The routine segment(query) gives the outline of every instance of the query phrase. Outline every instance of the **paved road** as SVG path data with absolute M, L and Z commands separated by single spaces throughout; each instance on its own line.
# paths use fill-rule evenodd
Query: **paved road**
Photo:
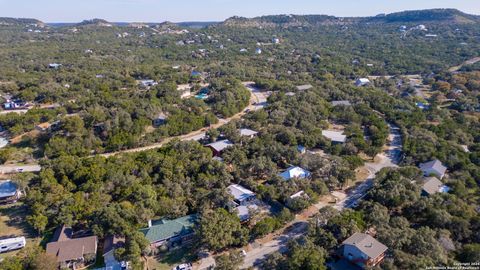
M 389 167 L 398 167 L 398 163 L 400 162 L 402 153 L 402 144 L 401 131 L 399 127 L 390 123 L 389 126 L 390 134 L 389 132 L 388 142 L 384 151 L 376 156 L 374 162 L 366 163 L 364 166 L 369 172 L 367 179 L 348 193 L 344 199 L 337 202 L 334 206 L 334 208 L 341 211 L 345 208 L 355 207 L 358 203 L 366 194 L 368 190 L 372 187 L 375 176 L 381 169 Z
M 41 170 L 41 166 L 36 164 L 31 164 L 33 165 L 0 165 L 0 174 L 5 174 L 21 172 L 38 172 Z

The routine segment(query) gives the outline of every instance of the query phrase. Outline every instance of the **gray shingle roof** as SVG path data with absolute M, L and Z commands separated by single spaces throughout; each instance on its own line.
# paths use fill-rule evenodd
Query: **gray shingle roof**
M 343 242 L 343 245 L 352 245 L 358 248 L 361 252 L 365 254 L 370 258 L 376 258 L 385 252 L 389 248 L 384 245 L 371 236 L 367 234 L 361 233 L 355 233 Z
M 424 179 L 424 183 L 422 187 L 423 191 L 430 195 L 435 193 L 439 192 L 443 184 L 440 180 L 435 177 L 428 177 Z
M 438 159 L 437 159 L 424 163 L 420 164 L 419 166 L 422 171 L 432 170 L 436 172 L 440 175 L 444 175 L 447 169 Z

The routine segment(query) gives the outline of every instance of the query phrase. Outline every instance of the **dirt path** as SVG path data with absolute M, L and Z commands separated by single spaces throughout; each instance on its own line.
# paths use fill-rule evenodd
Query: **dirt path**
M 472 65 L 478 62 L 480 62 L 480 57 L 476 57 L 471 59 L 470 59 L 464 62 L 460 65 L 452 67 L 447 70 L 450 72 L 454 72 L 460 70 L 463 66 L 468 65 Z

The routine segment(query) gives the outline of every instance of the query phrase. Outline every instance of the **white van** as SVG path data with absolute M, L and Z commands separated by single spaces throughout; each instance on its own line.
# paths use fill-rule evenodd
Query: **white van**
M 6 252 L 18 249 L 25 247 L 26 243 L 25 237 L 18 237 L 16 238 L 0 239 L 0 253 Z

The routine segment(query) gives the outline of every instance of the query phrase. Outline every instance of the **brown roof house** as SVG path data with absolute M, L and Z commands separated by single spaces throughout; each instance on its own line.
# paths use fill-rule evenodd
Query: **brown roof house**
M 67 227 L 64 225 L 56 230 L 53 237 L 52 242 L 48 243 L 46 247 L 46 251 L 47 253 L 55 256 L 61 268 L 68 268 L 75 269 L 82 268 L 95 262 L 98 240 L 96 236 L 92 236 L 77 238 L 73 238 L 73 233 L 72 229 Z
M 388 248 L 384 245 L 371 236 L 367 234 L 361 233 L 355 233 L 343 242 L 342 245 L 343 250 L 341 255 L 346 259 L 352 263 L 357 265 L 362 268 L 373 267 L 377 265 L 383 261 L 386 252 Z

